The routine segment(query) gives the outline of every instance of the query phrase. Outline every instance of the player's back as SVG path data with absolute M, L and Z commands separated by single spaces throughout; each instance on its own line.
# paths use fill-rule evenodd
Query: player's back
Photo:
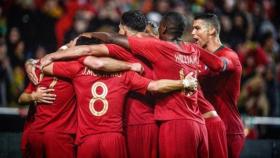
M 38 86 L 43 87 L 50 88 L 54 89 L 54 93 L 56 96 L 54 103 L 50 104 L 42 103 L 38 103 L 36 107 L 35 120 L 32 125 L 32 131 L 37 132 L 49 131 L 67 133 L 76 133 L 77 122 L 76 113 L 76 100 L 73 87 L 70 81 L 71 80 L 61 79 L 52 76 L 48 76 L 41 76 L 42 78 Z M 36 72 L 39 77 L 40 72 L 36 71 Z
M 125 98 L 129 91 L 136 91 L 143 94 L 146 92 L 147 86 L 150 81 L 139 77 L 141 76 L 134 72 L 105 73 L 93 71 L 79 63 L 75 64 L 79 67 L 76 72 L 72 71 L 73 77 L 73 83 L 75 91 L 77 97 L 78 109 L 78 141 L 79 141 L 86 136 L 89 135 L 104 133 L 109 132 L 114 132 L 123 133 L 123 115 Z M 76 63 L 70 63 L 73 65 Z
M 220 116 L 226 125 L 227 133 L 235 134 L 239 133 L 243 133 L 243 128 L 239 112 L 238 113 L 237 103 L 240 92 L 240 83 L 241 79 L 242 67 L 240 62 L 236 53 L 230 49 L 224 47 L 216 52 L 215 54 L 220 57 L 224 57 L 230 60 L 234 64 L 234 69 L 228 71 L 220 72 L 211 72 L 205 77 L 201 78 L 200 82 L 206 99 L 210 101 L 214 106 Z
M 130 92 L 127 98 L 126 102 L 125 119 L 127 125 L 135 125 L 140 124 L 153 123 L 155 122 L 154 115 L 154 99 L 149 95 L 144 95 L 134 92 Z M 144 71 L 141 75 L 146 78 L 153 79 L 154 73 L 153 75 L 152 65 L 144 58 L 138 55 L 133 55 L 125 49 L 124 48 L 117 45 L 111 44 L 106 44 L 107 49 L 108 48 L 109 52 L 109 56 L 118 59 L 126 61 L 133 63 L 139 63 L 143 66 L 144 70 Z
M 155 69 L 158 68 L 156 71 L 156 77 L 161 78 L 182 79 L 187 73 L 193 72 L 196 76 L 199 53 L 195 48 L 190 45 L 186 44 L 181 44 L 180 46 L 172 44 L 169 45 L 173 45 L 173 48 L 167 45 L 166 44 L 167 48 L 161 48 L 166 51 L 162 55 L 156 63 Z M 197 104 L 197 93 L 192 94 L 185 91 L 182 91 L 160 96 L 157 103 L 161 106 L 157 106 L 156 109 L 159 113 L 155 113 L 160 117 L 169 119 L 169 117 L 172 119 L 191 119 L 197 121 L 202 122 L 201 116 Z M 177 105 L 175 109 L 171 107 Z M 167 109 L 168 113 L 164 113 Z M 159 112 L 163 110 L 163 113 Z M 169 114 L 167 115 L 164 114 Z
M 194 72 L 195 75 L 197 69 L 199 56 L 199 50 L 191 44 L 182 43 L 178 44 L 171 42 L 163 41 L 153 38 L 143 38 L 129 37 L 128 39 L 132 53 L 137 54 L 143 56 L 150 61 L 153 66 L 154 73 L 155 75 L 155 79 L 172 79 L 176 80 L 181 79 L 190 72 Z M 197 105 L 197 94 L 195 93 L 191 95 L 184 92 L 178 91 L 163 95 L 160 95 L 157 99 L 157 105 L 155 109 L 155 118 L 158 120 L 186 119 L 193 120 L 202 123 L 204 122 Z

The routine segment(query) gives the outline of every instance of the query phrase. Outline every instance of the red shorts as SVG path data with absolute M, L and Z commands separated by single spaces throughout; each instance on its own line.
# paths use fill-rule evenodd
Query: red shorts
M 245 139 L 243 134 L 230 134 L 232 135 L 227 135 L 227 139 L 228 153 L 228 157 L 231 158 L 239 158 L 243 148 Z
M 61 157 L 74 158 L 75 156 L 74 136 L 73 134 L 69 134 L 53 132 L 45 132 L 44 135 L 44 148 L 45 156 L 48 158 L 63 158 Z
M 27 141 L 29 148 L 29 157 L 34 158 L 43 158 L 44 156 L 43 137 L 43 133 L 35 132 L 28 132 L 27 140 L 28 142 Z
M 128 157 L 133 158 L 157 158 L 158 136 L 158 127 L 154 122 L 153 124 L 133 125 L 128 125 L 126 130 L 126 134 L 128 153 Z
M 97 157 L 106 158 L 125 158 L 127 157 L 125 141 L 124 136 L 120 133 L 102 133 L 104 134 L 99 134 L 87 136 L 84 140 L 78 147 L 78 156 L 76 157 L 85 158 L 93 158 Z
M 209 150 L 209 158 L 227 158 L 228 154 L 227 149 L 227 139 L 225 126 L 223 122 L 220 118 L 221 117 L 213 117 L 205 119 L 208 134 Z
M 185 157 L 192 158 L 207 158 L 208 156 L 208 145 L 207 130 L 205 125 L 196 122 L 191 120 L 169 120 L 171 121 L 166 121 L 161 123 L 160 127 L 159 138 L 159 147 L 160 157 L 163 158 L 187 158 Z

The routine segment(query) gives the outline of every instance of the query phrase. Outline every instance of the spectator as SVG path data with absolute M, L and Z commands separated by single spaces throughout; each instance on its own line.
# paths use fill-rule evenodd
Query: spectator
M 5 41 L 6 40 L 2 37 L 0 37 L 0 75 L 1 73 L 0 82 L 0 106 L 6 106 L 8 105 L 9 87 L 8 85 L 12 82 L 13 76 L 12 72 L 12 68 L 10 64 L 9 59 L 7 55 L 7 47 Z

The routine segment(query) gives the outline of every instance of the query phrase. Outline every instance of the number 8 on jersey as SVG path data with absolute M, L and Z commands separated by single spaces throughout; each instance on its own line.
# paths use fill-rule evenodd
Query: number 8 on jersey
M 93 84 L 91 90 L 92 96 L 93 96 L 89 103 L 89 108 L 91 112 L 94 116 L 101 116 L 105 114 L 107 112 L 108 108 L 108 102 L 106 98 L 105 98 L 108 92 L 108 89 L 106 85 L 102 82 L 97 82 Z M 98 111 L 95 109 L 94 104 L 97 100 L 100 100 L 103 104 L 103 108 L 99 111 Z M 97 88 L 100 87 L 102 88 L 102 92 L 101 94 L 97 94 Z

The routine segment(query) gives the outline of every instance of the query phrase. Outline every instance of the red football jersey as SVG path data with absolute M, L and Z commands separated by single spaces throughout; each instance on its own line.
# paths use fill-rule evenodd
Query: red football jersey
M 134 92 L 130 92 L 127 98 L 126 103 L 125 118 L 126 124 L 131 125 L 144 124 L 149 123 L 153 123 L 155 122 L 154 115 L 154 99 L 152 99 L 152 96 L 148 95 L 142 95 L 138 93 Z M 111 44 L 106 44 L 107 47 L 109 51 L 111 57 L 122 60 L 130 62 L 136 62 L 141 63 L 144 68 L 144 74 L 140 74 L 146 78 L 153 79 L 153 76 L 152 67 L 147 60 L 140 56 L 135 56 L 130 53 L 125 49 L 124 48 L 117 45 Z
M 205 98 L 201 89 L 199 87 L 198 92 L 198 104 L 200 112 L 203 114 L 210 111 L 214 111 L 215 110 L 212 104 L 207 100 Z
M 225 58 L 230 62 L 230 66 L 225 71 L 221 72 L 214 72 L 205 67 L 204 71 L 206 71 L 201 73 L 205 75 L 198 77 L 205 97 L 215 108 L 221 118 L 224 122 L 227 130 L 227 134 L 243 134 L 243 127 L 239 112 L 238 113 L 237 103 L 240 92 L 240 83 L 241 79 L 242 67 L 238 58 L 237 54 L 232 50 L 228 48 L 224 47 L 215 52 L 217 56 Z
M 123 119 L 122 119 L 124 107 L 124 103 L 126 96 L 130 90 L 145 94 L 148 85 L 150 80 L 146 79 L 134 72 L 112 73 L 99 73 L 91 70 L 83 65 L 77 61 L 72 61 L 70 62 L 59 62 L 55 63 L 53 68 L 54 74 L 63 77 L 71 78 L 74 86 L 77 98 L 78 108 L 78 130 L 77 139 L 78 143 L 87 135 L 97 134 L 107 132 L 123 132 Z
M 199 61 L 199 51 L 195 45 L 182 43 L 183 44 L 178 45 L 171 42 L 163 41 L 153 38 L 146 38 L 128 37 L 130 48 L 133 54 L 140 55 L 146 58 L 152 64 L 154 72 L 155 79 L 172 79 L 176 80 L 184 78 L 184 76 L 190 72 L 197 74 L 197 70 Z M 204 120 L 198 108 L 197 101 L 197 93 L 192 94 L 184 91 L 178 91 L 167 94 L 157 96 L 157 102 L 155 110 L 155 118 L 158 120 L 188 119 L 190 119 L 204 124 Z
M 36 106 L 35 120 L 32 125 L 31 130 L 35 132 L 53 131 L 57 132 L 70 133 L 76 133 L 77 126 L 76 107 L 76 99 L 73 86 L 70 80 L 57 78 L 52 76 L 46 76 L 40 75 L 40 71 L 38 69 L 36 72 L 38 77 L 42 79 L 38 86 L 43 87 L 49 88 L 53 88 L 56 95 L 56 99 L 53 104 L 38 103 Z

